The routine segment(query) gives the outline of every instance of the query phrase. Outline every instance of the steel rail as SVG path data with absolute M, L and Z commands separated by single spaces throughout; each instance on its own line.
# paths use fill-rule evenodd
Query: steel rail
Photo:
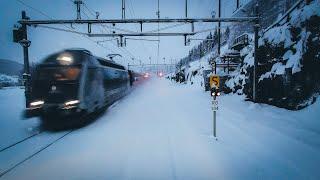
M 69 131 L 63 135 L 56 139 L 50 143 L 46 145 L 34 153 L 30 155 L 21 161 L 14 165 L 8 169 L 0 173 L 0 178 L 4 176 L 4 175 L 8 173 L 23 163 L 35 156 L 49 147 L 58 141 L 62 139 L 68 135 L 75 130 L 71 130 Z
M 36 133 L 31 135 L 16 142 L 10 145 L 5 147 L 0 150 L 0 153 L 17 145 L 21 143 L 26 141 L 27 140 L 40 134 L 44 132 L 45 131 L 40 131 Z

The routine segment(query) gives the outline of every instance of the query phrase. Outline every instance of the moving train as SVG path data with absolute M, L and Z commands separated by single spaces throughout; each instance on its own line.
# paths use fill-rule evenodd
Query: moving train
M 110 60 L 94 56 L 90 51 L 83 49 L 67 49 L 49 56 L 35 68 L 32 78 L 32 85 L 31 102 L 26 111 L 29 117 L 32 116 L 41 116 L 44 120 L 54 119 L 61 119 L 57 117 L 67 117 L 93 113 L 94 112 L 113 103 L 128 93 L 134 77 L 130 77 L 133 73 L 125 69 L 125 67 Z

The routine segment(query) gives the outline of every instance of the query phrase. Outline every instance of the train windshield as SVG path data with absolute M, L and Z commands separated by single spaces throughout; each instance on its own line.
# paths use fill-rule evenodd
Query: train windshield
M 38 79 L 41 80 L 46 80 L 63 81 L 73 81 L 78 80 L 80 76 L 81 68 L 79 67 L 73 67 L 67 66 L 69 67 L 41 67 L 39 70 Z

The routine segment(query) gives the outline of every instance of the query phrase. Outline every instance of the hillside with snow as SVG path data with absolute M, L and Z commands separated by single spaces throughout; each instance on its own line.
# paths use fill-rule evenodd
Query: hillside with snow
M 20 63 L 13 61 L 4 59 L 0 59 L 0 74 L 3 74 L 11 76 L 18 76 L 22 74 L 23 69 L 23 65 Z
M 319 37 L 320 5 L 318 1 L 312 1 L 308 4 L 304 2 L 285 19 L 279 25 L 269 29 L 263 33 L 259 40 L 258 71 L 258 101 L 290 109 L 300 109 L 315 101 L 320 89 L 318 68 L 320 68 L 320 61 L 319 50 L 320 44 Z M 252 83 L 253 61 L 253 48 L 249 45 L 250 49 L 238 71 L 231 75 L 231 79 L 227 82 L 227 86 L 235 93 L 238 89 L 242 89 L 244 94 L 251 99 L 252 89 Z M 243 51 L 248 51 L 244 49 Z
M 320 5 L 319 1 L 315 0 L 309 3 L 305 2 L 301 3 L 289 14 L 287 18 L 283 18 L 277 25 L 262 31 L 259 40 L 257 77 L 258 76 L 257 102 L 265 103 L 294 110 L 300 109 L 314 103 L 320 91 L 320 74 L 318 70 L 320 67 L 320 56 L 319 52 L 320 46 L 319 31 L 320 33 Z M 225 68 L 217 68 L 217 74 L 222 77 L 224 84 L 221 88 L 225 93 L 231 93 L 244 94 L 247 99 L 252 99 L 252 91 L 254 56 L 254 45 L 253 47 L 254 38 L 252 34 L 248 34 L 250 43 L 239 51 L 241 61 L 238 67 L 228 74 Z M 228 40 L 229 43 L 223 45 L 221 49 L 221 54 L 218 58 L 216 51 L 212 51 L 185 66 L 185 75 L 188 82 L 193 84 L 194 79 L 198 79 L 200 85 L 204 84 L 202 71 L 206 69 L 211 69 L 210 61 L 214 60 L 217 64 L 222 62 L 221 58 L 234 50 L 230 50 L 232 40 Z

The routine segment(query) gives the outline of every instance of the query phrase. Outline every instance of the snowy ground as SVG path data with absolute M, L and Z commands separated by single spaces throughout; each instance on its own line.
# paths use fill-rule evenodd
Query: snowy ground
M 8 88 L 0 89 L 0 130 L 1 134 L 0 139 L 0 149 L 1 149 L 9 145 L 26 137 L 34 134 L 39 131 L 39 121 L 36 117 L 28 120 L 22 119 L 22 110 L 24 109 L 25 105 L 24 93 L 24 89 L 20 89 L 19 87 Z
M 1 178 L 4 179 L 184 179 L 317 179 L 320 175 L 318 168 L 320 160 L 320 139 L 319 102 L 299 112 L 294 112 L 265 105 L 261 105 L 243 101 L 241 97 L 233 95 L 221 96 L 217 120 L 218 142 L 212 136 L 212 116 L 210 96 L 196 86 L 176 84 L 167 80 L 154 79 L 147 82 L 136 89 L 128 96 L 108 109 L 104 115 L 88 126 L 73 132 L 44 151 L 23 163 Z M 2 172 L 66 132 L 52 133 L 48 132 L 19 145 L 13 149 L 0 153 L 0 171 Z M 0 131 L 11 128 L 1 117 Z M 1 108 L 13 109 L 21 105 L 13 104 L 5 108 L 1 100 Z M 26 121 L 12 123 L 11 125 L 22 126 Z M 1 145 L 6 144 L 7 139 L 1 136 Z M 23 94 L 17 92 L 16 96 L 21 98 Z M 38 120 L 27 121 L 32 124 Z M 19 128 L 13 127 L 15 133 Z M 0 97 L 4 96 L 0 90 Z

